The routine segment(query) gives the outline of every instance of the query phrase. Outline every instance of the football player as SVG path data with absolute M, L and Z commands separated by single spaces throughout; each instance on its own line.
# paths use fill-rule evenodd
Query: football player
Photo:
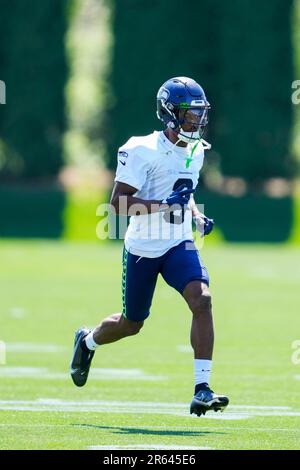
M 209 410 L 223 411 L 230 401 L 226 396 L 215 394 L 209 386 L 213 352 L 214 332 L 208 273 L 193 242 L 192 218 L 203 236 L 210 234 L 214 222 L 198 211 L 192 195 L 195 190 L 203 163 L 205 149 L 210 146 L 201 138 L 208 122 L 209 105 L 202 87 L 192 79 L 185 77 L 175 77 L 165 82 L 160 88 L 157 95 L 157 116 L 164 123 L 165 131 L 155 131 L 149 135 L 131 138 L 118 150 L 118 162 L 111 202 L 117 213 L 131 215 L 130 222 L 126 233 L 123 254 L 123 273 L 122 282 L 123 304 L 122 313 L 116 313 L 106 318 L 95 329 L 80 328 L 75 335 L 74 351 L 71 366 L 71 374 L 74 384 L 80 387 L 86 383 L 93 355 L 98 346 L 114 342 L 139 332 L 150 313 L 150 309 L 158 275 L 161 274 L 165 281 L 182 295 L 192 313 L 191 344 L 194 352 L 195 389 L 189 412 L 199 416 Z

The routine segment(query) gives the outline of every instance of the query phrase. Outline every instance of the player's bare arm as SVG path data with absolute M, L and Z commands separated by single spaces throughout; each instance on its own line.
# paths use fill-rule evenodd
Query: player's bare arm
M 153 213 L 168 208 L 168 204 L 162 204 L 162 200 L 147 200 L 136 197 L 133 195 L 139 190 L 125 183 L 121 182 L 116 182 L 114 185 L 111 197 L 110 202 L 115 209 L 117 214 L 124 215 L 128 215 L 130 208 L 134 205 L 139 204 L 145 207 L 145 213 Z M 123 202 L 126 204 L 120 204 L 121 198 L 123 198 Z M 121 212 L 123 208 L 124 212 Z
M 209 218 L 204 214 L 200 212 L 193 197 L 193 195 L 191 195 L 189 203 L 189 207 L 192 212 L 193 219 L 195 223 L 197 230 L 203 235 L 201 236 L 207 235 L 213 230 L 214 222 L 214 220 Z
M 116 213 L 123 215 L 133 215 L 137 212 L 130 209 L 134 208 L 137 209 L 138 215 L 140 215 L 158 212 L 163 212 L 173 208 L 184 207 L 188 205 L 190 195 L 194 192 L 194 188 L 188 188 L 183 184 L 175 190 L 166 198 L 159 200 L 155 199 L 149 200 L 133 196 L 138 190 L 130 185 L 120 182 L 116 182 L 113 189 L 110 202 L 116 210 Z
M 193 217 L 195 217 L 203 215 L 199 210 L 197 207 L 195 200 L 193 196 L 191 196 L 190 199 L 189 203 L 189 207 L 192 212 Z

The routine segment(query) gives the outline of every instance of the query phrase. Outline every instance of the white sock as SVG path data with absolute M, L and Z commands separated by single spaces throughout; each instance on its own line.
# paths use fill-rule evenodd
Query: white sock
M 195 381 L 195 385 L 202 383 L 206 383 L 209 384 L 211 368 L 212 366 L 212 360 L 194 359 L 194 363 Z
M 88 349 L 92 351 L 96 350 L 96 349 L 99 345 L 95 342 L 93 336 L 94 330 L 92 330 L 85 338 L 85 342 Z

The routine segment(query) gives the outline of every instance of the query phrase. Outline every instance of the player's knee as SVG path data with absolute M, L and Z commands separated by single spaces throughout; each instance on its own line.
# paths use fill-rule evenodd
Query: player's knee
M 126 319 L 124 319 L 124 327 L 126 334 L 126 336 L 136 335 L 140 331 L 143 326 L 144 322 L 142 321 L 137 321 L 137 322 Z
M 195 293 L 192 297 L 189 302 L 189 306 L 193 314 L 195 315 L 210 314 L 211 312 L 212 306 L 211 295 L 208 289 L 206 289 L 199 292 Z

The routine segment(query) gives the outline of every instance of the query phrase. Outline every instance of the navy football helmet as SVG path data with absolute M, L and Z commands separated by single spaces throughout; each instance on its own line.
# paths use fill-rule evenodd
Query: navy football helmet
M 176 77 L 168 80 L 160 87 L 157 96 L 157 116 L 165 125 L 173 130 L 178 135 L 178 139 L 188 143 L 194 143 L 200 140 L 208 123 L 208 113 L 210 105 L 206 98 L 204 91 L 200 85 L 192 79 L 187 77 Z M 183 129 L 183 127 L 187 127 L 189 131 Z

